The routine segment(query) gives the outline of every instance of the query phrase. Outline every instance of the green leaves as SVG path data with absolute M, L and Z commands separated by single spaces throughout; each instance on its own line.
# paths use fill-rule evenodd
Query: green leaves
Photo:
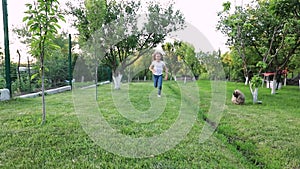
M 260 68 L 265 69 L 267 68 L 267 64 L 265 62 L 261 61 L 260 61 L 255 65 Z
M 270 70 L 274 70 L 278 67 L 285 67 L 290 62 L 293 55 L 299 50 L 300 44 L 300 26 L 299 22 L 300 18 L 299 14 L 300 8 L 299 2 L 296 0 L 273 0 L 271 1 L 258 1 L 247 4 L 243 4 L 243 6 L 237 6 L 233 12 L 229 9 L 231 4 L 227 2 L 223 4 L 224 10 L 218 13 L 220 19 L 217 26 L 218 30 L 228 37 L 227 44 L 239 52 L 240 55 L 244 62 L 248 60 L 255 55 L 259 58 L 249 65 L 243 67 L 255 67 L 257 62 L 261 61 L 267 65 L 259 65 L 260 69 Z M 251 55 L 244 51 L 251 51 Z
M 109 65 L 112 70 L 116 70 L 121 65 L 123 69 L 132 64 L 147 50 L 151 49 L 164 40 L 167 34 L 173 31 L 183 28 L 184 22 L 184 18 L 180 11 L 172 9 L 174 8 L 173 4 L 167 5 L 163 5 L 158 2 L 151 2 L 147 3 L 147 6 L 143 7 L 141 1 L 118 1 L 114 0 L 107 2 L 104 0 L 92 1 L 94 0 L 85 0 L 80 6 L 80 8 L 76 8 L 69 4 L 71 10 L 69 13 L 76 17 L 74 24 L 79 32 L 80 34 L 80 44 L 82 48 L 87 48 L 87 56 L 93 59 L 97 58 L 99 60 L 100 56 L 105 58 L 101 60 L 105 64 Z M 101 52 L 97 52 L 97 56 L 90 57 L 95 50 L 96 49 L 101 49 Z M 145 8 L 147 12 L 145 13 Z
M 231 3 L 228 1 L 222 4 L 223 8 L 223 12 L 229 11 L 231 7 Z
M 250 84 L 252 88 L 257 88 L 261 86 L 262 85 L 262 81 L 263 79 L 258 75 L 254 75 L 251 80 L 250 83 Z
M 24 13 L 28 15 L 23 18 L 23 22 L 25 22 L 27 27 L 29 27 L 29 31 L 32 35 L 32 38 L 30 46 L 31 46 L 31 52 L 35 57 L 40 56 L 46 54 L 41 52 L 46 48 L 44 44 L 48 44 L 55 36 L 54 36 L 59 31 L 57 31 L 60 27 L 60 25 L 58 24 L 61 19 L 62 21 L 64 17 L 59 12 L 58 4 L 59 4 L 58 0 L 38 0 L 33 2 L 33 4 L 26 4 L 26 7 L 29 9 Z

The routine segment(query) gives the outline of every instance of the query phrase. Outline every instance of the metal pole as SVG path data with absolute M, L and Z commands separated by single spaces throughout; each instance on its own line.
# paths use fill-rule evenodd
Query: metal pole
M 71 34 L 69 34 L 69 54 L 68 58 L 69 66 L 69 84 L 71 87 L 72 90 L 72 78 L 73 80 L 72 73 L 72 50 L 71 52 L 72 47 Z
M 4 32 L 4 36 L 5 56 L 5 61 L 6 83 L 6 87 L 10 92 L 10 96 L 12 96 L 11 85 L 10 67 L 10 60 L 9 43 L 8 26 L 8 19 L 7 4 L 7 0 L 2 0 L 3 22 Z

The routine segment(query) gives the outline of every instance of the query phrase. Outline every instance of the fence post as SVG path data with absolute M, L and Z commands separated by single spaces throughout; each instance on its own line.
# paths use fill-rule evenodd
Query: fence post
M 10 93 L 10 97 L 12 96 L 11 85 L 10 67 L 10 60 L 9 43 L 8 25 L 8 19 L 7 4 L 7 0 L 2 0 L 2 4 L 3 18 L 4 36 L 5 54 L 5 67 L 6 77 L 5 75 L 6 81 L 6 87 L 9 91 Z

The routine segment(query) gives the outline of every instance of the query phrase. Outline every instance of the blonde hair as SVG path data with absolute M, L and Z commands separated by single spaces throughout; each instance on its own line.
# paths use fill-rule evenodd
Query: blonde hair
M 163 60 L 163 54 L 161 52 L 155 51 L 152 55 L 152 60 L 156 60 L 156 58 L 155 58 L 158 53 L 161 57 L 162 62 Z

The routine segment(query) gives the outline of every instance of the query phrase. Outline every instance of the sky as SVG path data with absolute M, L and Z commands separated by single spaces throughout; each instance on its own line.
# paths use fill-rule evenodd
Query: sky
M 197 29 L 207 39 L 209 44 L 216 50 L 221 49 L 221 51 L 227 51 L 228 49 L 225 45 L 226 37 L 218 31 L 216 29 L 216 25 L 219 19 L 216 13 L 222 10 L 222 4 L 228 0 L 212 0 L 208 1 L 202 0 L 174 0 L 175 4 L 175 7 L 181 11 L 185 17 L 187 23 L 191 25 Z M 8 21 L 10 33 L 10 50 L 11 60 L 16 60 L 17 56 L 16 50 L 20 49 L 24 56 L 27 55 L 26 50 L 23 45 L 19 42 L 17 37 L 12 33 L 11 29 L 16 26 L 19 27 L 23 25 L 22 20 L 24 16 L 24 11 L 26 11 L 26 7 L 25 4 L 33 1 L 31 0 L 7 0 L 8 4 L 7 6 L 8 10 Z M 0 17 L 0 45 L 3 50 L 4 47 L 3 19 L 2 4 L 1 2 Z M 237 5 L 243 3 L 243 0 L 229 0 Z M 65 4 L 66 0 L 60 0 L 60 4 Z M 70 30 L 71 33 L 75 31 L 68 28 L 64 28 L 64 30 Z M 26 57 L 22 57 L 22 62 L 26 62 Z

